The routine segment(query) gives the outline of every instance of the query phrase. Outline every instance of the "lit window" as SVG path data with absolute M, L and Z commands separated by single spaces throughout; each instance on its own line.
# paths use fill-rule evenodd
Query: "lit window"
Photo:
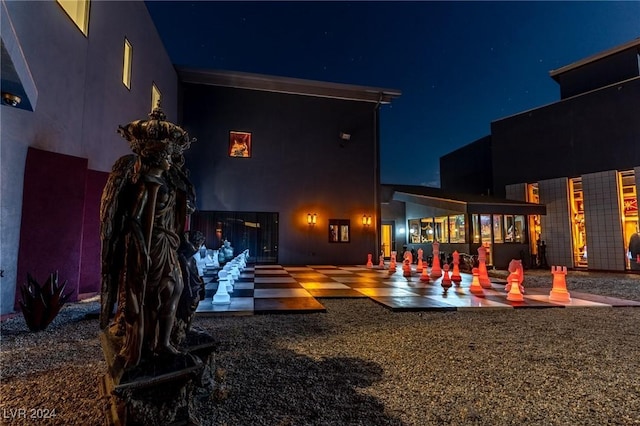
M 129 89 L 131 88 L 131 74 L 132 52 L 132 47 L 129 41 L 125 37 L 124 42 L 124 48 L 123 71 L 123 75 L 122 80 L 124 85 Z
M 155 108 L 160 106 L 161 97 L 161 93 L 157 86 L 153 82 L 152 86 L 151 107 L 151 111 Z
M 88 33 L 89 8 L 90 4 L 90 0 L 57 0 L 58 3 L 82 32 L 86 37 Z
M 465 220 L 465 215 L 457 215 L 455 216 L 449 216 L 449 235 L 451 243 L 466 243 Z

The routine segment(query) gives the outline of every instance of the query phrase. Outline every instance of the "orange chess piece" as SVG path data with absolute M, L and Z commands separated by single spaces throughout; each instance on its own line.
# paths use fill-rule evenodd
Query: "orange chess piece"
M 443 268 L 444 272 L 443 279 L 442 277 L 441 285 L 445 290 L 445 291 L 452 286 L 452 281 L 449 275 L 449 265 L 445 264 Z
M 469 289 L 471 293 L 477 296 L 483 296 L 484 294 L 484 290 L 480 284 L 479 277 L 479 273 L 478 268 L 473 268 L 472 271 L 473 276 L 471 285 Z
M 570 294 L 567 290 L 566 285 L 566 280 L 567 270 L 566 266 L 561 267 L 559 266 L 551 266 L 551 272 L 553 275 L 553 280 L 552 289 L 549 296 L 549 301 L 563 302 L 567 303 L 571 302 Z
M 507 300 L 511 301 L 522 302 L 524 301 L 524 297 L 521 291 L 521 287 L 519 283 L 519 279 L 518 277 L 519 275 L 516 271 L 511 278 L 509 291 L 507 295 Z

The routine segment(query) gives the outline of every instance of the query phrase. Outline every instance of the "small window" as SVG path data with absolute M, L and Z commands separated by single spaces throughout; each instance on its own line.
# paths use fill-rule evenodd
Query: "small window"
M 151 111 L 155 108 L 160 106 L 161 97 L 161 93 L 157 86 L 153 82 L 152 86 L 151 107 Z
M 58 3 L 86 37 L 88 34 L 88 27 L 90 0 L 57 0 Z
M 129 89 L 131 88 L 131 79 L 132 57 L 132 46 L 129 41 L 125 37 L 124 42 L 124 48 L 123 69 L 123 73 L 122 80 L 124 85 Z

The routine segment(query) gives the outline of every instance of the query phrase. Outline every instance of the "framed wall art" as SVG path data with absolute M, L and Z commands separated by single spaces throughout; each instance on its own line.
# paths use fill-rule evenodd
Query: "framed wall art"
M 252 145 L 252 134 L 249 132 L 234 131 L 230 131 L 229 142 L 229 156 L 239 158 L 247 158 L 251 157 Z
M 343 219 L 329 219 L 329 233 L 328 235 L 330 243 L 350 243 L 350 221 Z

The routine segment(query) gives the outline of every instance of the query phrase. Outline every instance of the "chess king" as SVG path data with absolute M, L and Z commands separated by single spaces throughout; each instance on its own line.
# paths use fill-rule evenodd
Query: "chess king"
M 149 115 L 149 120 L 137 120 L 119 128 L 119 132 L 129 143 L 133 154 L 121 157 L 114 165 L 103 192 L 101 202 L 102 280 L 100 326 L 114 344 L 117 352 L 116 357 L 124 368 L 137 366 L 141 360 L 157 354 L 177 354 L 179 342 L 171 336 L 184 281 L 178 250 L 183 240 L 188 215 L 194 211 L 195 193 L 187 177 L 183 154 L 193 141 L 183 129 L 165 120 L 166 116 L 158 106 Z M 116 301 L 115 317 L 110 320 Z

